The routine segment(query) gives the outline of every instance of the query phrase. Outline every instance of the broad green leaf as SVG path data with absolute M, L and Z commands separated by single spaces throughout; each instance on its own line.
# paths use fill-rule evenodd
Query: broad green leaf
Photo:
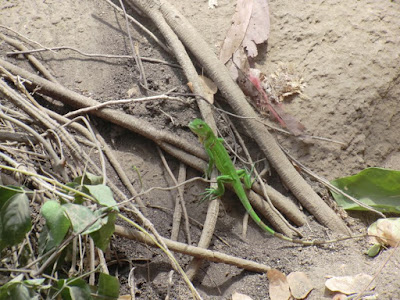
M 2 286 L 0 288 L 0 295 L 2 295 L 2 293 L 10 288 L 10 286 L 20 283 L 23 279 L 24 278 L 24 274 L 21 274 L 6 283 Z M 1 296 L 0 298 L 1 300 Z
M 81 185 L 75 182 L 68 182 L 70 183 L 66 183 L 66 187 L 67 186 L 76 190 L 81 190 Z M 84 201 L 83 197 L 79 194 L 76 193 L 73 195 L 75 199 L 74 203 L 77 204 L 82 204 Z M 61 196 L 60 199 L 60 203 L 63 204 L 68 203 L 70 202 L 66 202 Z M 71 192 L 65 189 L 65 191 L 66 193 L 71 195 Z
M 11 287 L 8 291 L 9 297 L 8 299 L 28 300 L 32 300 L 34 294 L 35 294 L 33 290 L 29 289 L 29 288 L 22 284 L 16 284 L 12 286 Z
M 21 187 L 13 186 L 1 186 L 0 189 L 0 210 L 2 207 L 6 202 L 8 200 L 13 196 L 18 193 L 22 193 L 24 192 L 22 188 Z
M 2 286 L 0 288 L 0 300 L 5 300 L 20 299 L 24 300 L 25 299 L 32 299 L 33 297 L 33 291 L 31 291 L 26 287 L 23 284 L 22 280 L 25 276 L 22 274 L 18 275 L 18 276 L 6 283 Z
M 102 224 L 101 220 L 94 221 L 97 217 L 90 209 L 84 206 L 75 204 L 68 203 L 61 206 L 63 210 L 71 222 L 72 227 L 74 232 L 78 233 L 85 229 L 85 231 L 81 234 L 88 234 L 95 231 L 99 230 L 101 228 Z M 86 228 L 89 224 L 93 224 L 88 228 Z
M 100 204 L 107 207 L 112 207 L 117 210 L 119 209 L 115 206 L 117 203 L 114 199 L 111 189 L 107 186 L 102 184 L 97 184 L 99 185 L 84 185 L 84 188 L 86 188 L 89 194 L 93 196 L 98 202 Z
M 107 297 L 107 299 L 118 299 L 120 286 L 118 279 L 115 277 L 104 273 L 100 273 L 99 277 L 98 290 L 98 295 L 100 296 Z
M 49 229 L 49 233 L 53 241 L 52 245 L 56 246 L 60 245 L 65 236 L 68 231 L 71 224 L 69 220 L 62 211 L 61 206 L 57 201 L 50 200 L 45 203 L 44 204 L 41 209 L 41 213 L 46 220 L 46 225 Z
M 61 294 L 63 299 L 72 300 L 88 300 L 92 299 L 91 293 L 89 287 L 83 279 L 80 279 L 72 278 L 65 281 L 66 280 L 60 280 L 58 281 L 58 285 L 59 289 L 62 289 Z
M 110 239 L 115 230 L 115 225 L 116 213 L 112 212 L 108 214 L 107 218 L 103 218 L 103 224 L 106 219 L 106 222 L 100 229 L 96 231 L 91 233 L 90 235 L 93 239 L 94 242 L 97 247 L 104 251 L 105 251 L 110 241 Z M 102 214 L 104 212 L 98 211 Z
M 332 184 L 351 196 L 372 207 L 382 212 L 400 213 L 400 171 L 378 168 L 368 168 L 355 175 L 341 178 L 331 181 Z M 333 196 L 340 206 L 347 210 L 366 210 L 345 197 L 332 191 Z
M 82 184 L 93 185 L 102 184 L 103 182 L 103 178 L 104 177 L 95 175 L 89 172 L 87 172 L 82 176 L 76 177 L 74 180 L 75 183 Z
M 34 279 L 24 280 L 23 282 L 28 285 L 33 286 L 42 286 L 43 282 L 44 284 L 45 279 L 43 278 L 37 278 L 39 279 Z
M 5 243 L 10 246 L 15 245 L 19 243 L 24 239 L 25 235 L 31 228 L 31 222 L 29 208 L 29 201 L 27 195 L 24 193 L 18 193 L 11 197 L 3 206 L 0 211 L 1 233 L 1 240 Z

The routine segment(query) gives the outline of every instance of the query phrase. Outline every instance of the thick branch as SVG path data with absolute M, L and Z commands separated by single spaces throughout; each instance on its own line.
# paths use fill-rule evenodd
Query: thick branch
M 267 272 L 271 268 L 268 266 L 251 261 L 227 255 L 219 252 L 208 250 L 201 248 L 193 246 L 163 238 L 163 240 L 169 249 L 176 252 L 185 254 L 215 262 L 230 264 L 250 271 L 259 272 Z M 115 234 L 119 235 L 126 238 L 137 240 L 147 245 L 151 246 L 156 247 L 156 246 L 150 238 L 144 234 L 136 230 L 132 229 L 128 229 L 119 225 L 115 225 Z

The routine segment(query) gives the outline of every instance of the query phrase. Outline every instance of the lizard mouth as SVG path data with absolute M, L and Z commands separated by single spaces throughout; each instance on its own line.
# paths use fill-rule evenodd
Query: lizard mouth
M 195 131 L 196 129 L 195 125 L 194 125 L 191 123 L 189 123 L 188 128 L 189 126 L 190 130 Z

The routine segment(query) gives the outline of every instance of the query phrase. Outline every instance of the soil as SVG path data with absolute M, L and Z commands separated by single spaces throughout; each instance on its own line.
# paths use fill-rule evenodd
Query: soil
M 260 48 L 260 55 L 256 61 L 257 67 L 266 74 L 272 73 L 283 63 L 291 66 L 304 78 L 306 100 L 296 96 L 284 105 L 286 109 L 306 126 L 308 133 L 348 143 L 346 147 L 328 142 L 316 141 L 308 145 L 294 137 L 277 135 L 277 139 L 298 160 L 318 174 L 330 180 L 356 173 L 367 167 L 373 166 L 400 169 L 400 7 L 397 1 L 284 1 L 270 0 L 271 29 L 268 44 Z M 365 273 L 376 277 L 374 290 L 379 299 L 400 299 L 399 254 L 392 249 L 382 252 L 377 258 L 370 258 L 364 253 L 370 245 L 364 240 L 343 242 L 321 247 L 298 247 L 270 237 L 250 221 L 246 239 L 240 238 L 244 210 L 233 196 L 222 199 L 223 208 L 220 213 L 216 231 L 230 246 L 215 238 L 211 249 L 266 264 L 287 274 L 296 271 L 305 272 L 315 288 L 306 299 L 333 299 L 325 290 L 324 284 L 328 276 L 348 276 Z M 124 18 L 104 1 L 76 0 L 9 0 L 0 2 L 0 23 L 47 47 L 70 46 L 87 53 L 128 55 L 131 51 Z M 89 58 L 70 51 L 63 51 L 58 53 L 43 52 L 36 55 L 62 84 L 71 89 L 100 101 L 142 96 L 138 71 L 133 61 L 126 59 L 109 59 Z M 93 119 L 94 123 L 109 143 L 137 189 L 142 187 L 133 166 L 139 170 L 144 188 L 174 185 L 162 164 L 154 144 L 142 137 L 101 120 Z M 254 299 L 269 299 L 267 276 L 242 270 L 232 266 L 205 262 L 193 284 L 205 299 L 231 299 L 233 292 L 240 292 Z M 136 267 L 135 273 L 136 299 L 165 299 L 170 265 L 161 252 L 116 236 L 112 242 L 112 249 Z M 217 53 L 220 49 L 235 9 L 235 1 L 220 0 L 217 8 L 209 9 L 206 0 L 180 0 L 173 3 L 193 24 Z M 196 106 L 165 102 L 150 102 L 123 106 L 124 111 L 140 116 L 162 128 L 166 128 L 196 143 L 195 139 L 184 126 L 198 114 Z M 174 87 L 179 92 L 188 92 L 185 77 L 179 69 L 164 64 L 144 63 L 151 90 L 162 93 Z M 141 55 L 175 63 L 174 59 L 153 42 L 143 31 L 131 25 L 132 38 L 138 42 Z M 189 215 L 200 222 L 204 221 L 207 205 L 198 205 L 196 196 L 204 190 L 204 185 L 193 183 L 186 187 L 185 196 Z M 162 236 L 169 236 L 172 222 L 172 213 L 149 207 L 148 216 Z M 154 206 L 173 208 L 175 192 L 159 191 L 146 195 L 143 200 Z M 377 216 L 370 214 L 344 216 L 355 233 L 365 229 Z M 111 267 L 111 275 L 117 275 L 122 285 L 121 294 L 128 294 L 127 280 L 129 264 Z M 171 298 L 176 299 L 188 299 L 189 295 L 183 283 L 175 278 Z M 315 237 L 328 237 L 324 229 L 309 216 L 308 232 Z M 131 12 L 149 29 L 160 36 L 148 19 Z M 4 53 L 12 49 L 4 43 L 0 47 L 2 58 L 16 62 Z M 167 155 L 168 161 L 173 171 L 177 173 L 179 162 Z M 200 229 L 192 225 L 192 239 L 198 241 Z M 182 266 L 186 266 L 191 258 L 181 255 L 177 255 Z M 188 168 L 188 178 L 201 175 Z M 327 194 L 320 186 L 312 182 L 318 192 Z M 0 32 L 12 34 L 2 26 Z M 180 240 L 185 242 L 184 234 L 180 233 Z

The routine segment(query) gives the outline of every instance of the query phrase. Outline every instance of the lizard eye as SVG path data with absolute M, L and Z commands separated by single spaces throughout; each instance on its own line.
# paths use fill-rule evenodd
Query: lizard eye
M 201 124 L 197 126 L 200 128 L 203 128 L 203 125 Z

